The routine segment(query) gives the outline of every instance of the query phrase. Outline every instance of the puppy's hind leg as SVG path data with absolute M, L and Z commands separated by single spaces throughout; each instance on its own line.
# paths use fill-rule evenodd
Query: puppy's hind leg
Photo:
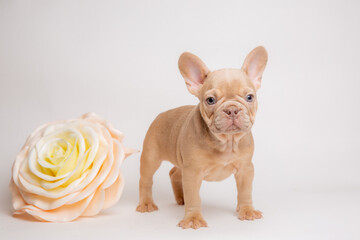
M 175 199 L 178 205 L 184 205 L 184 197 L 182 183 L 182 176 L 181 169 L 177 168 L 179 167 L 174 166 L 170 171 L 169 173 L 175 198 Z
M 154 202 L 152 196 L 153 175 L 160 166 L 161 162 L 158 157 L 157 150 L 155 149 L 147 149 L 149 150 L 144 149 L 141 156 L 140 163 L 140 170 L 139 193 L 140 195 L 139 204 L 136 209 L 139 212 L 151 212 L 159 209 Z

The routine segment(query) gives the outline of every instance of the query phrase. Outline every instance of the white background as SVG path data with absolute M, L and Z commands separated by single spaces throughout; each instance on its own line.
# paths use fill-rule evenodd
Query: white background
M 37 1 L 0 1 L 0 239 L 151 239 L 217 238 L 224 237 L 236 239 L 360 239 L 360 155 L 359 151 L 360 119 L 360 1 L 354 1 L 154 1 Z M 123 196 L 117 205 L 94 218 L 82 218 L 75 222 L 64 224 L 39 223 L 28 218 L 12 218 L 11 196 L 8 188 L 13 160 L 28 135 L 38 126 L 46 122 L 77 117 L 92 110 L 112 122 L 114 126 L 125 133 L 125 145 L 141 150 L 144 136 L 151 121 L 162 111 L 187 104 L 197 104 L 197 99 L 188 93 L 177 67 L 178 56 L 184 51 L 190 51 L 202 58 L 209 68 L 240 67 L 247 53 L 259 44 L 268 50 L 269 60 L 258 95 L 260 103 L 256 123 L 253 129 L 256 147 L 254 161 L 256 172 L 254 184 L 254 203 L 264 214 L 264 219 L 252 222 L 242 222 L 235 217 L 236 191 L 233 176 L 222 182 L 204 182 L 201 191 L 204 215 L 210 227 L 197 230 L 182 230 L 176 226 L 183 216 L 183 207 L 175 204 L 168 175 L 170 164 L 165 162 L 155 176 L 154 195 L 159 211 L 148 214 L 135 213 L 138 198 L 139 154 L 134 155 L 125 161 L 122 168 L 126 181 Z

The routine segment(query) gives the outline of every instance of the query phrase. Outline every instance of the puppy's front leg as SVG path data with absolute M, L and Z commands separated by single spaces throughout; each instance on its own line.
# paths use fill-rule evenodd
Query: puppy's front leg
M 252 202 L 252 185 L 254 174 L 254 166 L 250 161 L 249 163 L 243 164 L 239 167 L 235 175 L 238 193 L 237 199 L 238 201 L 237 208 L 238 218 L 241 220 L 251 220 L 258 219 L 262 218 L 262 213 L 259 211 L 254 209 Z
M 180 221 L 178 225 L 184 229 L 189 228 L 197 229 L 201 227 L 207 227 L 207 223 L 203 218 L 201 211 L 201 201 L 199 193 L 201 184 L 203 179 L 203 176 L 200 169 L 194 169 L 191 167 L 184 167 L 182 174 L 183 186 L 185 206 L 185 214 L 184 219 Z

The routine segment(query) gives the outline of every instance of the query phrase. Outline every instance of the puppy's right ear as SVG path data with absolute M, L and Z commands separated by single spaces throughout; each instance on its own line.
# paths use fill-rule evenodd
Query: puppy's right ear
M 201 88 L 208 73 L 210 72 L 206 66 L 201 60 L 201 59 L 196 56 L 195 55 L 188 52 L 184 52 L 180 57 L 178 63 L 179 69 L 181 74 L 185 80 L 188 90 L 192 95 L 198 96 L 199 91 Z

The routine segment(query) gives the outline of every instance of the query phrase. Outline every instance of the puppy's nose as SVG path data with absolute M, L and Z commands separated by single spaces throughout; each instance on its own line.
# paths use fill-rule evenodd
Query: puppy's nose
M 233 118 L 237 116 L 237 115 L 240 111 L 241 110 L 236 107 L 232 106 L 232 107 L 227 108 L 223 110 L 227 115 Z

